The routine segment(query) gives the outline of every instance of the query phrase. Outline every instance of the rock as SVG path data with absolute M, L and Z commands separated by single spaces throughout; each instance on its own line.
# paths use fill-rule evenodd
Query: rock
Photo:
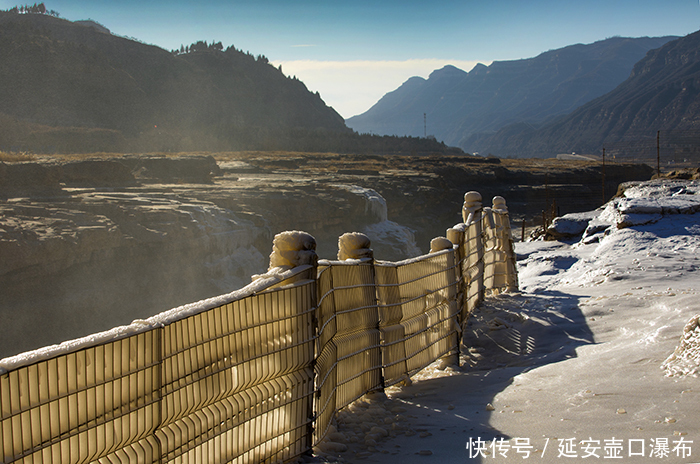
M 32 196 L 39 194 L 46 194 L 57 193 L 60 189 L 60 169 L 56 166 L 30 162 L 24 163 L 4 163 L 0 162 L 0 197 Z
M 547 229 L 546 234 L 547 239 L 561 240 L 573 238 L 583 234 L 586 230 L 591 220 L 596 218 L 601 213 L 598 211 L 591 211 L 593 212 L 573 213 L 567 214 L 561 217 L 555 218 Z
M 137 157 L 125 158 L 121 161 L 130 166 L 136 178 L 143 181 L 156 182 L 176 182 L 199 183 L 211 183 L 213 176 L 220 175 L 221 171 L 215 160 L 212 156 L 188 156 L 184 157 Z
M 61 179 L 67 186 L 82 187 L 105 187 L 128 186 L 136 185 L 136 181 L 129 167 L 124 164 L 117 161 L 107 160 L 85 160 L 87 161 L 70 162 L 62 165 L 61 170 L 62 174 Z
M 341 453 L 347 451 L 348 448 L 346 444 L 329 441 L 321 442 L 318 446 L 321 452 L 328 453 Z

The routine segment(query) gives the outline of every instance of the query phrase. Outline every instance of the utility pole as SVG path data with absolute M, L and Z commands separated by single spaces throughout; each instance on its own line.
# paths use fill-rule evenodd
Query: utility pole
M 424 138 L 427 138 L 427 116 L 425 112 L 424 115 Z
M 602 156 L 602 204 L 605 204 L 606 200 L 605 189 L 605 147 L 603 147 Z
M 660 176 L 660 130 L 658 130 L 657 133 L 657 176 L 661 177 Z

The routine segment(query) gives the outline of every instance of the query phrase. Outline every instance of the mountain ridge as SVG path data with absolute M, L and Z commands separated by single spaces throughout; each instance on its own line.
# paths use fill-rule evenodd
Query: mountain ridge
M 611 147 L 624 142 L 630 148 L 660 131 L 700 131 L 700 52 L 700 31 L 667 43 L 658 49 L 652 50 L 636 64 L 626 80 L 610 92 L 587 103 L 570 113 L 540 127 L 506 126 L 492 134 L 474 134 L 468 142 L 469 146 L 498 155 L 519 156 L 531 156 L 535 153 L 542 156 L 573 151 L 595 153 L 605 146 Z M 625 142 L 634 139 L 638 142 Z
M 575 44 L 560 49 L 550 50 L 532 58 L 508 61 L 497 61 L 488 66 L 478 63 L 470 72 L 454 73 L 450 68 L 434 71 L 429 78 L 421 81 L 409 79 L 411 86 L 402 86 L 386 95 L 365 113 L 345 120 L 347 125 L 358 132 L 370 131 L 381 134 L 410 135 L 424 135 L 424 113 L 427 120 L 428 132 L 449 144 L 468 149 L 463 142 L 472 134 L 487 131 L 495 131 L 508 124 L 516 122 L 540 123 L 570 111 L 584 103 L 611 90 L 627 78 L 634 64 L 650 50 L 669 41 L 674 37 L 648 38 L 630 38 L 614 37 L 589 44 Z M 456 76 L 449 83 L 447 76 Z
M 231 47 L 207 46 L 205 42 L 195 44 L 185 53 L 170 51 L 113 34 L 94 25 L 95 21 L 75 23 L 52 15 L 0 11 L 0 122 L 0 149 L 8 151 L 63 152 L 149 152 L 263 150 L 394 152 L 463 152 L 432 140 L 360 136 L 347 127 L 339 114 L 295 77 L 286 76 L 263 55 L 254 56 Z

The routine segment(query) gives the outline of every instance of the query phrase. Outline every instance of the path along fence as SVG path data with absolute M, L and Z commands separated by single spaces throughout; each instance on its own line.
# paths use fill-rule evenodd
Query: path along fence
M 78 340 L 9 358 L 0 361 L 0 458 L 2 463 L 229 462 L 285 462 L 310 451 L 325 435 L 336 412 L 364 394 L 397 383 L 438 359 L 458 364 L 461 331 L 471 313 L 488 293 L 518 288 L 508 214 L 503 199 L 496 196 L 493 208 L 481 208 L 481 195 L 471 191 L 465 195 L 463 222 L 448 230 L 446 236 L 432 240 L 430 254 L 399 262 L 374 261 L 367 237 L 356 233 L 342 235 L 338 261 L 317 260 L 313 236 L 298 231 L 276 235 L 268 273 L 260 276 L 241 290 L 167 311 L 151 318 Z

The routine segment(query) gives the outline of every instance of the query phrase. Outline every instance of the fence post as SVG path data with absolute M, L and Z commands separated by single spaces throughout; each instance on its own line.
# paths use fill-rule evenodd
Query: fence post
M 454 331 L 449 339 L 449 344 L 455 348 L 440 358 L 440 363 L 439 368 L 444 368 L 448 366 L 459 366 L 460 343 L 461 337 L 461 327 L 459 319 L 460 306 L 458 304 L 460 291 L 458 283 L 456 288 L 454 288 L 455 295 L 447 295 L 450 300 L 450 316 L 454 327 Z M 430 253 L 435 253 L 444 250 L 452 250 L 452 273 L 450 273 L 448 267 L 448 279 L 454 283 L 458 282 L 458 277 L 457 269 L 459 264 L 458 255 L 452 241 L 445 237 L 437 237 L 430 241 Z
M 465 279 L 465 303 L 462 310 L 461 320 L 463 325 L 472 310 L 482 301 L 484 296 L 483 273 L 483 253 L 482 228 L 482 195 L 475 191 L 465 193 L 462 214 L 466 228 L 464 238 L 465 258 L 463 262 L 463 275 Z
M 500 232 L 501 236 L 500 247 L 501 251 L 505 253 L 505 279 L 506 291 L 517 291 L 518 287 L 516 260 L 508 210 L 505 199 L 500 196 L 495 196 L 492 201 L 493 204 L 492 209 L 498 213 L 501 227 Z
M 269 271 L 275 268 L 288 269 L 303 265 L 311 265 L 312 267 L 307 275 L 298 277 L 311 279 L 315 281 L 312 307 L 318 307 L 318 257 L 316 253 L 316 240 L 311 234 L 300 231 L 285 231 L 275 235 L 273 242 L 273 248 L 269 258 Z M 309 343 L 308 348 L 311 352 L 306 354 L 312 359 L 311 364 L 306 371 L 309 377 L 305 379 L 308 383 L 310 390 L 307 396 L 308 400 L 306 407 L 308 412 L 307 420 L 305 449 L 308 454 L 312 451 L 314 443 L 314 434 L 317 417 L 314 410 L 315 370 L 316 359 L 314 343 Z M 313 314 L 312 321 L 314 335 L 318 334 L 318 318 Z

